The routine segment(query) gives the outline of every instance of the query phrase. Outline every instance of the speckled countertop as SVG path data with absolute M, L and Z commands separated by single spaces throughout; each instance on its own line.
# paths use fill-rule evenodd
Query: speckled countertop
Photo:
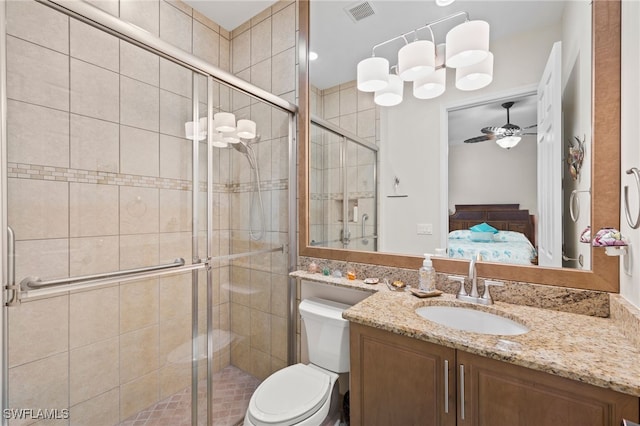
M 333 285 L 358 288 L 376 293 L 344 312 L 343 317 L 354 322 L 399 334 L 522 366 L 640 397 L 640 348 L 624 334 L 618 322 L 610 318 L 603 318 L 499 302 L 489 306 L 466 303 L 457 300 L 454 295 L 446 294 L 436 298 L 419 299 L 406 292 L 393 292 L 388 290 L 384 284 L 369 285 L 357 280 L 353 281 L 319 276 L 299 271 L 290 274 L 296 278 L 311 279 Z M 526 325 L 531 330 L 523 335 L 505 336 L 481 334 L 456 330 L 424 319 L 415 313 L 416 308 L 429 305 L 464 306 L 501 315 Z

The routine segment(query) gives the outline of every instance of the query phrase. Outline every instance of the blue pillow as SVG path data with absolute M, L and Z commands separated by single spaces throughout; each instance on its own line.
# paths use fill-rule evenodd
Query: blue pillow
M 494 234 L 498 232 L 497 229 L 494 228 L 486 223 L 483 222 L 483 223 L 473 226 L 469 229 L 473 232 L 489 232 L 494 233 Z

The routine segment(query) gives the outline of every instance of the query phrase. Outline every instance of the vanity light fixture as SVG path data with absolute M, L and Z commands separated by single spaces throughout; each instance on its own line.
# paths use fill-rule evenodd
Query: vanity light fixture
M 491 83 L 493 76 L 493 56 L 489 51 L 489 23 L 477 20 L 471 21 L 467 12 L 458 12 L 427 24 L 421 27 L 373 46 L 372 56 L 359 62 L 357 66 L 357 89 L 364 92 L 376 92 L 374 99 L 377 105 L 388 106 L 396 105 L 402 101 L 402 92 L 397 89 L 398 79 L 393 76 L 398 76 L 401 80 L 413 82 L 413 93 L 417 99 L 430 99 L 441 95 L 446 90 L 446 68 L 456 68 L 456 87 L 461 90 L 477 90 Z M 375 57 L 375 49 L 398 40 L 403 40 L 405 44 L 398 52 L 396 74 L 389 74 L 389 60 L 383 57 Z M 432 27 L 438 24 L 464 15 L 465 21 L 451 29 L 446 36 L 446 43 L 435 47 L 435 39 Z M 418 40 L 419 31 L 426 29 L 430 32 L 431 40 Z M 407 37 L 413 34 L 413 41 L 409 42 Z M 386 87 L 393 83 L 394 87 L 387 90 Z
M 207 117 L 201 117 L 198 122 L 190 121 L 185 123 L 185 135 L 187 139 L 192 140 L 195 138 L 200 141 L 205 139 L 207 134 Z
M 374 100 L 376 104 L 383 106 L 394 106 L 400 104 L 403 99 L 403 93 L 404 83 L 400 76 L 391 73 L 388 77 L 388 85 L 382 89 L 376 91 L 374 95 Z

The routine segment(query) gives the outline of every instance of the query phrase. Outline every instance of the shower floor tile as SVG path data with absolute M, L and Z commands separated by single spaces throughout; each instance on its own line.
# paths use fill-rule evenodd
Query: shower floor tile
M 212 376 L 213 385 L 212 408 L 213 426 L 233 426 L 241 424 L 252 394 L 260 383 L 258 379 L 243 371 L 233 366 L 228 366 Z M 125 426 L 191 426 L 191 389 L 187 388 L 124 420 L 120 425 Z M 206 389 L 206 380 L 201 380 L 198 385 L 199 390 L 198 407 L 200 424 L 206 424 L 206 403 L 205 399 Z

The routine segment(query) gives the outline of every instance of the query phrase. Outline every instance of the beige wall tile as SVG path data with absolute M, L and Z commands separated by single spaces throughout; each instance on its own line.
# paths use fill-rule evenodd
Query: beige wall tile
M 119 268 L 119 236 L 99 236 L 97 237 L 73 238 L 69 239 L 69 262 L 70 276 L 75 276 L 92 274 L 96 273 L 117 271 Z
M 123 420 L 149 406 L 157 401 L 159 397 L 159 383 L 158 372 L 154 371 L 131 382 L 122 385 L 120 389 L 120 420 Z
M 284 361 L 287 359 L 288 353 L 288 321 L 286 318 L 277 316 L 271 316 L 271 354 L 272 356 Z
M 8 224 L 13 228 L 17 240 L 53 238 L 68 238 L 68 211 L 69 205 L 68 184 L 64 182 L 45 181 L 22 179 L 10 179 L 8 181 L 8 197 L 9 201 Z
M 275 55 L 272 59 L 272 92 L 278 95 L 285 94 L 283 93 L 294 91 L 296 87 L 295 64 L 295 50 L 293 47 Z
M 147 51 L 126 41 L 120 40 L 120 73 L 133 79 L 155 86 L 159 86 L 159 63 L 160 59 L 158 55 Z
M 164 321 L 160 323 L 159 352 L 159 363 L 160 367 L 186 363 L 189 364 L 192 356 L 192 332 L 191 328 L 192 324 L 191 314 L 174 317 L 169 321 Z
M 65 277 L 69 275 L 69 242 L 66 238 L 64 239 L 31 240 L 19 241 L 16 242 L 16 270 L 16 282 L 20 283 L 26 276 L 39 277 L 43 279 Z
M 267 19 L 271 16 L 271 9 L 270 7 L 266 7 L 266 8 L 259 12 L 251 18 L 250 23 L 251 21 L 252 28 L 254 28 L 260 23 Z
M 191 365 L 190 361 L 185 363 L 177 364 L 168 364 L 159 370 L 160 392 L 160 398 L 165 398 L 170 396 L 189 387 L 191 383 Z
M 119 388 L 115 388 L 98 396 L 71 407 L 70 412 L 70 416 L 74 424 L 82 425 L 101 426 L 110 426 L 119 423 Z
M 191 287 L 191 274 L 187 273 L 160 279 L 160 321 L 168 321 L 172 319 L 184 317 L 191 315 L 192 294 Z
M 72 350 L 70 353 L 70 405 L 75 405 L 81 402 L 88 400 L 117 387 L 119 383 L 119 360 L 118 355 L 119 339 L 116 337 Z
M 271 373 L 271 358 L 269 354 L 258 350 L 252 349 L 250 354 L 251 362 L 251 366 L 250 373 L 256 377 L 262 380 L 266 379 Z
M 236 303 L 246 306 L 250 306 L 251 300 L 251 284 L 250 269 L 233 266 L 231 269 L 230 282 L 230 300 Z
M 198 57 L 208 62 L 213 65 L 218 66 L 219 64 L 220 48 L 220 37 L 218 33 L 204 24 L 194 20 L 193 25 L 193 53 Z
M 131 79 L 127 77 L 121 76 L 120 81 L 120 123 L 126 125 L 152 131 L 159 131 L 159 92 L 157 88 L 153 86 Z
M 119 99 L 118 88 L 119 81 L 118 74 L 73 58 L 71 58 L 70 66 L 71 82 L 71 112 L 114 122 L 118 122 L 119 112 Z
M 160 133 L 177 137 L 178 138 L 186 138 L 185 127 L 186 121 L 193 121 L 194 116 L 193 101 L 189 98 L 184 97 L 164 90 L 160 90 Z M 191 141 L 185 141 L 189 146 Z M 204 116 L 205 112 L 199 114 Z
M 178 231 L 187 232 L 191 231 L 192 222 L 191 213 L 191 201 L 192 195 L 191 191 L 160 189 L 160 228 L 161 232 L 173 232 Z M 200 220 L 206 220 L 206 216 L 201 216 Z
M 179 258 L 184 258 L 187 263 L 191 263 L 192 255 L 192 240 L 190 232 L 178 232 L 174 233 L 160 233 L 160 262 L 165 263 L 171 262 Z
M 117 286 L 70 294 L 70 348 L 76 348 L 110 338 L 118 335 L 119 330 L 118 323 L 119 312 L 118 305 L 119 294 Z
M 159 176 L 159 136 L 157 133 L 127 126 L 120 126 L 120 165 L 121 173 L 145 176 Z
M 70 131 L 71 136 L 70 141 L 70 157 L 71 167 L 86 170 L 114 172 L 119 172 L 119 129 L 117 124 L 97 119 L 71 114 L 70 119 L 71 122 Z
M 160 134 L 160 176 L 168 178 L 190 180 L 191 178 L 191 160 L 192 146 L 188 140 Z
M 340 90 L 339 94 L 340 100 L 340 114 L 342 115 L 354 113 L 357 111 L 357 90 L 354 86 L 346 89 Z
M 231 364 L 245 371 L 250 372 L 252 371 L 251 366 L 251 350 L 249 344 L 248 338 L 244 337 L 240 337 L 236 336 L 231 346 L 230 356 L 230 360 Z
M 118 38 L 107 33 L 75 19 L 71 19 L 69 28 L 70 34 L 70 56 L 113 71 L 118 72 L 119 68 L 119 43 Z
M 248 338 L 251 336 L 251 308 L 232 302 L 230 308 L 230 321 L 231 331 L 239 337 Z
M 220 44 L 220 60 L 219 64 L 220 68 L 228 72 L 231 72 L 231 43 L 228 37 L 226 39 L 221 33 Z
M 27 302 L 9 310 L 9 331 L 8 364 L 10 368 L 66 351 L 68 346 L 68 312 L 69 300 L 68 296 L 60 296 L 51 298 Z
M 193 71 L 180 65 L 166 59 L 162 58 L 160 60 L 160 87 L 165 90 L 182 96 L 191 99 L 193 90 L 192 79 Z
M 192 13 L 193 19 L 199 22 L 200 23 L 205 25 L 217 33 L 220 33 L 220 26 L 209 18 L 204 15 L 197 10 L 193 8 Z
M 264 312 L 270 312 L 271 308 L 271 274 L 268 272 L 253 270 L 251 272 L 251 308 L 257 310 Z
M 250 80 L 252 84 L 263 89 L 267 91 L 271 91 L 271 58 L 268 58 L 252 66 L 250 70 Z
M 117 17 L 119 14 L 119 0 L 85 0 L 86 2 L 91 4 L 96 7 L 112 15 Z
M 146 374 L 158 369 L 159 365 L 159 344 L 158 325 L 153 325 L 148 327 L 120 335 L 120 383 L 125 384 Z
M 272 37 L 272 50 L 274 54 L 279 53 L 290 48 L 295 47 L 295 38 L 296 34 L 295 23 L 296 19 L 295 12 L 295 4 L 291 3 L 291 4 L 276 12 L 272 16 L 272 26 L 273 30 Z M 279 6 L 283 2 L 278 2 Z M 275 5 L 272 9 L 276 9 Z
M 159 231 L 159 189 L 151 188 L 120 186 L 120 234 L 129 234 L 154 233 Z
M 191 17 L 182 11 L 168 3 L 160 1 L 160 38 L 187 52 L 192 52 L 192 47 L 191 43 L 192 37 L 192 21 Z
M 7 100 L 8 161 L 22 163 L 65 167 L 69 167 L 69 113 L 16 101 Z
M 9 408 L 53 408 L 62 409 L 69 406 L 68 396 L 69 376 L 68 366 L 69 358 L 68 353 L 67 352 L 9 369 L 8 383 L 11 390 L 9 397 Z
M 69 50 L 69 30 L 68 32 L 69 18 L 65 15 L 60 13 L 51 8 L 33 1 L 8 1 L 6 4 L 6 17 L 7 33 L 31 42 L 63 53 L 68 54 Z
M 251 348 L 267 353 L 270 353 L 271 349 L 271 315 L 254 309 L 252 309 L 251 312 Z
M 375 109 L 371 109 L 363 111 L 357 113 L 357 132 L 358 136 L 365 137 L 375 137 Z
M 120 235 L 120 269 L 126 269 L 157 265 L 159 262 L 159 236 L 156 234 L 142 234 L 138 235 Z
M 250 32 L 251 36 L 251 65 L 253 65 L 263 61 L 272 56 L 271 39 L 272 34 L 271 23 L 271 19 L 270 17 L 263 20 L 252 27 Z
M 8 35 L 6 44 L 7 58 L 7 98 L 24 101 L 65 111 L 69 111 L 69 61 L 68 56 L 13 37 Z
M 105 235 L 117 235 L 119 227 L 118 220 L 119 209 L 118 208 L 118 187 L 113 185 L 106 185 L 79 183 L 72 183 L 69 183 L 69 190 L 70 206 L 69 210 L 70 234 L 71 237 L 79 237 Z
M 251 62 L 251 31 L 246 31 L 233 38 L 232 49 L 232 72 L 236 74 L 250 66 Z
M 159 36 L 160 0 L 146 0 L 142 1 L 138 0 L 120 0 L 120 18 L 124 20 L 132 23 L 148 31 L 155 36 Z
M 159 319 L 159 283 L 157 278 L 143 281 L 124 284 L 120 285 L 120 333 L 124 333 L 152 325 L 157 323 Z

